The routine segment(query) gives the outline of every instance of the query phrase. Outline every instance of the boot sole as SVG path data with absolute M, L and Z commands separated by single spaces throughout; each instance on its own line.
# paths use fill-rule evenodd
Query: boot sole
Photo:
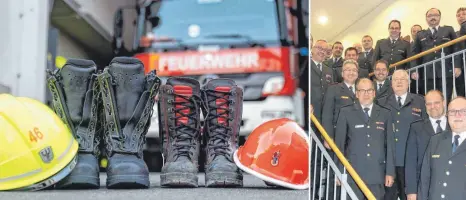
M 198 179 L 197 174 L 191 173 L 164 173 L 160 175 L 161 181 L 161 186 L 166 187 L 188 187 L 193 188 L 198 187 Z
M 70 176 L 65 179 L 57 184 L 56 188 L 59 189 L 98 189 L 100 186 L 100 182 L 99 177 L 93 176 L 87 176 L 82 175 L 78 176 Z
M 112 176 L 107 178 L 107 188 L 110 189 L 145 189 L 149 188 L 150 185 L 149 176 L 141 175 L 119 175 L 115 176 Z
M 242 187 L 243 185 L 243 177 L 241 174 L 228 172 L 209 172 L 211 173 L 206 173 L 206 187 Z

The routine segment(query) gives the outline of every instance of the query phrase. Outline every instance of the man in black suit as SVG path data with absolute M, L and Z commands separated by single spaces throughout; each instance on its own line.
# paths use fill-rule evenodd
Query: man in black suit
M 382 59 L 387 61 L 391 65 L 395 63 L 405 59 L 411 56 L 411 52 L 410 43 L 400 38 L 401 22 L 397 20 L 392 20 L 389 24 L 388 28 L 390 35 L 388 38 L 379 40 L 377 41 L 376 46 L 374 50 L 373 63 L 377 61 Z M 404 65 L 397 66 L 396 69 L 406 69 L 408 64 L 402 64 Z M 392 68 L 389 72 L 390 76 L 396 68 Z
M 362 39 L 362 43 L 363 51 L 359 53 L 358 60 L 358 62 L 360 70 L 364 70 L 364 74 L 361 74 L 360 78 L 361 77 L 368 78 L 368 74 L 372 72 L 373 64 L 372 60 L 374 52 L 373 49 L 373 40 L 371 36 L 367 35 L 364 35 Z
M 323 103 L 322 116 L 322 124 L 325 129 L 331 138 L 335 140 L 335 134 L 334 130 L 339 114 L 341 106 L 342 107 L 353 104 L 356 99 L 355 93 L 356 89 L 355 84 L 358 77 L 358 65 L 356 61 L 352 60 L 346 60 L 343 65 L 343 82 L 330 86 L 329 87 L 325 95 Z M 327 149 L 331 149 L 330 148 L 326 141 L 324 144 Z
M 425 102 L 422 96 L 408 92 L 409 80 L 409 74 L 404 70 L 396 70 L 392 77 L 392 84 L 393 94 L 377 100 L 380 105 L 390 110 L 392 118 L 395 138 L 395 159 L 396 173 L 395 184 L 391 187 L 386 187 L 385 200 L 395 200 L 399 197 L 402 200 L 406 200 L 405 189 L 405 172 L 404 168 L 405 164 L 405 156 L 407 140 L 411 123 L 426 118 L 425 107 Z
M 410 45 L 412 45 L 413 44 L 418 32 L 420 32 L 422 30 L 422 26 L 421 26 L 417 24 L 415 26 L 414 24 L 411 28 L 411 38 Z
M 448 109 L 448 122 L 452 131 L 445 131 L 439 134 L 432 136 L 423 159 L 419 184 L 418 199 L 423 200 L 435 200 L 442 199 L 461 200 L 466 198 L 465 194 L 466 178 L 466 145 L 464 141 L 466 137 L 466 99 L 463 97 L 458 97 L 450 102 Z
M 351 60 L 353 60 L 357 62 L 358 58 L 358 56 L 357 49 L 353 47 L 350 47 L 346 49 L 344 53 L 345 56 L 344 61 Z M 342 67 L 337 67 L 333 69 L 335 79 L 337 83 L 339 83 L 343 82 L 342 71 Z M 359 66 L 358 65 L 359 70 L 358 75 L 358 77 L 367 77 L 368 75 L 368 70 L 364 70 L 359 68 Z
M 411 78 L 415 80 L 419 80 L 421 93 L 424 94 L 424 81 L 427 81 L 427 90 L 436 89 L 445 93 L 447 102 L 451 99 L 453 87 L 453 78 L 461 75 L 462 71 L 459 56 L 458 56 L 453 59 L 449 58 L 445 60 L 445 65 L 446 91 L 443 91 L 442 84 L 442 74 L 441 59 L 433 65 L 431 64 L 427 65 L 417 73 L 415 72 L 411 73 Z M 422 52 L 451 41 L 457 38 L 456 34 L 452 26 L 439 26 L 441 15 L 440 9 L 432 8 L 427 11 L 426 16 L 426 20 L 429 26 L 429 28 L 418 33 L 413 45 L 412 50 L 414 54 L 418 54 Z M 418 59 L 411 63 L 411 68 L 434 60 L 440 59 L 442 51 L 439 50 Z M 455 44 L 444 48 L 443 52 L 447 55 L 451 54 L 459 50 L 459 44 Z M 426 77 L 424 77 L 424 71 L 425 69 Z M 435 70 L 435 76 L 432 74 Z M 434 86 L 434 81 L 435 83 L 435 89 Z
M 327 66 L 333 69 L 334 68 L 341 67 L 343 63 L 342 55 L 344 48 L 342 43 L 338 41 L 334 43 L 332 47 L 332 57 L 326 60 L 325 63 Z
M 466 35 L 466 7 L 462 7 L 457 10 L 456 16 L 458 23 L 460 26 L 460 30 L 456 32 L 458 37 L 460 37 Z M 464 79 L 465 73 L 462 73 L 461 75 L 456 78 L 456 83 L 457 95 L 460 96 L 465 96 L 465 81 Z M 466 41 L 462 41 L 461 44 L 460 50 L 466 49 Z M 462 62 L 462 55 L 460 55 L 460 62 L 462 63 L 461 67 L 463 67 L 463 72 L 464 70 L 465 63 Z
M 325 58 L 325 49 L 327 46 L 327 42 L 323 40 L 317 40 L 312 50 L 311 69 L 311 104 L 312 104 L 315 117 L 320 121 L 323 119 L 321 119 L 323 99 L 329 85 L 334 83 L 333 73 L 332 70 L 323 63 L 323 59 Z
M 391 187 L 394 181 L 395 172 L 393 151 L 394 147 L 394 143 L 392 123 L 390 111 L 374 103 L 375 93 L 373 82 L 366 78 L 363 78 L 358 82 L 356 95 L 358 99 L 355 103 L 342 108 L 338 117 L 336 128 L 336 143 L 338 147 L 348 160 L 364 182 L 374 195 L 376 199 L 383 199 L 385 191 L 384 186 Z M 351 177 L 349 177 L 348 182 L 358 199 L 364 199 L 364 195 Z M 337 160 L 336 165 L 343 171 L 343 165 Z
M 431 136 L 435 135 L 450 129 L 448 123 L 444 107 L 446 106 L 442 93 L 437 90 L 432 90 L 427 93 L 425 97 L 427 113 L 429 117 L 426 119 L 412 123 L 411 125 L 407 143 L 405 163 L 405 172 L 406 192 L 408 200 L 416 200 L 419 178 L 423 157 Z
M 374 88 L 376 88 L 376 101 L 384 97 L 391 95 L 393 92 L 390 80 L 387 79 L 388 75 L 388 62 L 384 60 L 379 60 L 375 62 L 374 71 L 375 77 L 374 84 Z

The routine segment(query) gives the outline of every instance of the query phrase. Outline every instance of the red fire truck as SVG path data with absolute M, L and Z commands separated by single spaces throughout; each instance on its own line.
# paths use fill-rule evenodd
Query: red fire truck
M 113 41 L 115 56 L 134 56 L 142 60 L 147 71 L 156 70 L 158 76 L 162 79 L 172 76 L 181 76 L 194 78 L 199 80 L 201 84 L 210 78 L 220 77 L 233 79 L 244 90 L 243 117 L 241 124 L 241 135 L 243 141 L 252 130 L 263 122 L 273 119 L 284 117 L 289 118 L 304 126 L 304 106 L 309 104 L 303 101 L 304 92 L 298 86 L 300 75 L 307 66 L 308 60 L 307 50 L 308 46 L 308 12 L 309 0 L 154 0 L 140 2 L 135 8 L 136 12 L 134 22 L 134 27 L 130 27 L 134 34 L 132 45 L 124 44 L 123 35 L 128 29 L 122 25 L 127 16 L 123 14 L 123 9 L 118 10 L 115 16 L 115 35 Z M 150 152 L 158 151 L 158 123 L 157 106 L 154 106 L 154 113 L 148 135 L 146 150 Z M 131 46 L 129 51 L 125 46 Z

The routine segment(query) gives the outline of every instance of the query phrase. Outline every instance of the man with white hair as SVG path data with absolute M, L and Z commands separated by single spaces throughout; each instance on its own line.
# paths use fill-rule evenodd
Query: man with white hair
M 393 94 L 379 99 L 379 104 L 390 110 L 394 129 L 395 151 L 395 159 L 396 173 L 395 182 L 392 187 L 386 187 L 385 199 L 390 200 L 395 200 L 399 197 L 401 200 L 405 200 L 407 198 L 405 192 L 405 171 L 404 167 L 405 161 L 405 151 L 411 123 L 421 120 L 427 117 L 424 98 L 417 94 L 408 93 L 409 81 L 409 74 L 404 70 L 396 70 L 392 77 L 392 84 Z

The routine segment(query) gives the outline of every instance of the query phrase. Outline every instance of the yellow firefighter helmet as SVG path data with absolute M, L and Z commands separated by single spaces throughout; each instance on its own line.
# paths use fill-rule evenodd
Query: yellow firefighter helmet
M 53 185 L 68 175 L 72 170 L 77 162 L 76 157 L 78 149 L 78 144 L 69 129 L 51 109 L 42 103 L 30 98 L 21 97 L 17 97 L 7 94 L 0 94 L 0 191 L 5 190 L 39 190 Z

